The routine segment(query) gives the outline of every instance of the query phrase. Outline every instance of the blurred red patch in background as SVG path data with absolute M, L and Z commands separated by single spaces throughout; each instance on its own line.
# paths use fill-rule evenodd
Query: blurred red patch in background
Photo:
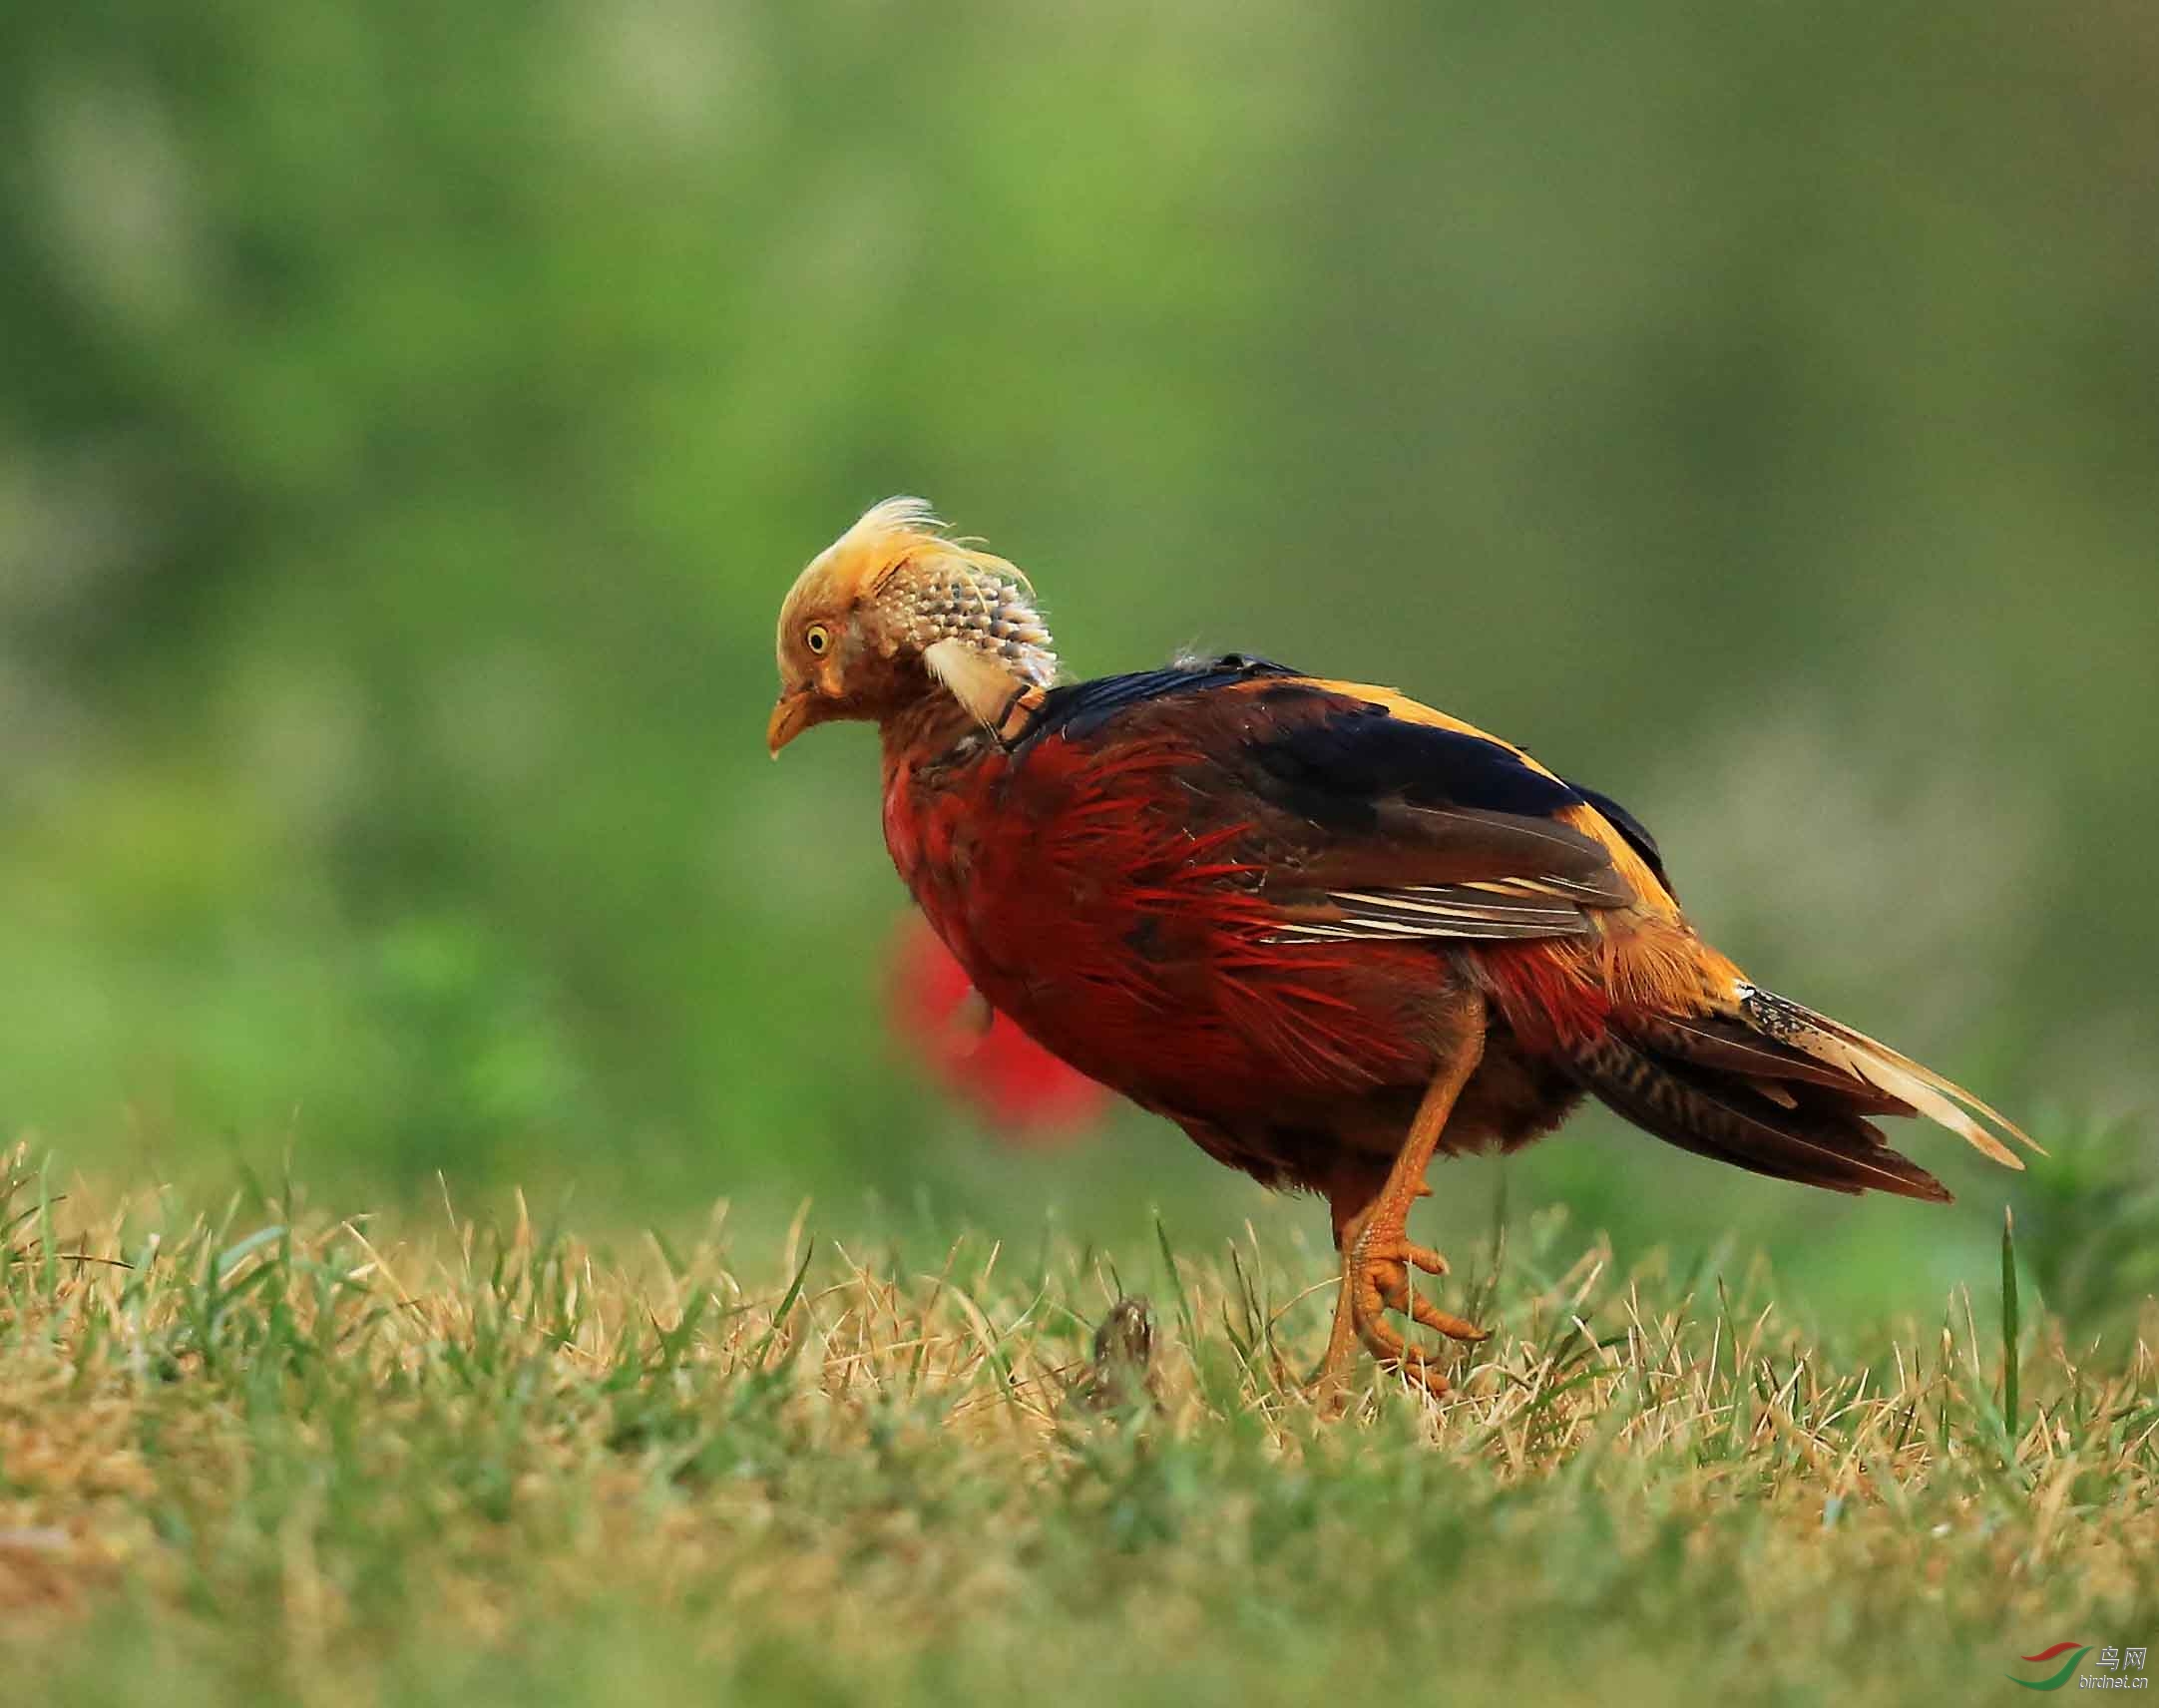
M 895 1034 L 943 1090 L 976 1110 L 1004 1138 L 1028 1146 L 1071 1141 L 1098 1118 L 1112 1093 L 1043 1048 L 976 994 L 963 969 L 919 915 L 908 914 L 891 948 L 890 1019 Z

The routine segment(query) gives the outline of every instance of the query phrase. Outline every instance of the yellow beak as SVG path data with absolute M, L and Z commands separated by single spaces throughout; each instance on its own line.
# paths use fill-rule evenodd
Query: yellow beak
M 813 722 L 815 694 L 807 688 L 781 693 L 768 720 L 767 740 L 769 753 L 776 759 L 782 748 Z

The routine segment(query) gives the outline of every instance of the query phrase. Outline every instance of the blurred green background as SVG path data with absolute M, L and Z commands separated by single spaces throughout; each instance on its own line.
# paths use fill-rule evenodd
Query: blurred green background
M 1156 1202 L 1190 1233 L 1324 1226 L 1205 1162 L 1173 1129 L 1126 1111 L 1081 1149 L 1016 1154 L 934 1096 L 886 1037 L 883 964 L 902 897 L 881 849 L 871 737 L 842 728 L 766 761 L 773 612 L 799 565 L 876 497 L 916 491 L 1031 570 L 1081 674 L 1230 645 L 1411 688 L 1622 798 L 1655 828 L 1704 928 L 1761 976 L 1975 1082 L 2066 1153 L 2018 1180 L 1914 1134 L 1963 1200 L 1949 1212 L 1798 1192 L 1681 1157 L 1595 1113 L 1509 1170 L 1514 1211 L 1558 1199 L 1622 1248 L 1763 1244 L 1820 1299 L 1911 1297 L 1977 1272 L 2010 1197 L 2049 1280 L 2100 1300 L 2150 1284 L 2151 1241 L 2092 1256 L 2150 1175 L 2159 917 L 2146 756 L 2159 716 L 2159 41 L 2144 6 L 1816 7 L 1358 5 L 737 5 L 658 0 L 288 7 L 260 0 L 83 0 L 0 15 L 0 1128 L 81 1167 L 184 1180 L 290 1168 L 322 1193 L 545 1190 L 659 1219 L 725 1194 L 781 1214 L 806 1193 L 840 1234 L 883 1205 L 932 1219 L 1128 1238 Z M 1490 1221 L 1498 1164 L 1443 1175 L 1442 1232 Z

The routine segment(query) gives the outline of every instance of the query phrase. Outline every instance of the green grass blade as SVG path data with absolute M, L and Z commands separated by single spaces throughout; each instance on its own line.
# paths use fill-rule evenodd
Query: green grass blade
M 1161 1217 L 1158 1211 L 1154 1217 L 1155 1232 L 1164 1267 L 1165 1277 L 1175 1299 L 1180 1327 L 1188 1357 L 1197 1357 L 1199 1341 L 1189 1300 L 1179 1272 L 1176 1257 Z
M 2001 1247 L 2001 1325 L 2003 1368 L 2003 1419 L 2009 1454 L 2013 1460 L 2019 1435 L 2020 1373 L 2018 1350 L 2020 1336 L 2019 1303 L 2014 1245 L 2013 1212 L 2005 1205 Z

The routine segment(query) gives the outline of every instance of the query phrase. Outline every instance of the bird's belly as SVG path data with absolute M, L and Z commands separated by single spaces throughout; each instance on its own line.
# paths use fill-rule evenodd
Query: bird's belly
M 1259 943 L 1255 935 L 1185 920 L 1105 933 L 1099 922 L 1072 916 L 1022 947 L 947 937 L 987 1000 L 1050 1050 L 1082 1071 L 1149 1107 L 1176 1116 L 1240 1121 L 1293 1109 L 1317 1115 L 1347 1099 L 1427 1082 L 1455 1042 L 1450 1024 L 1459 975 L 1446 955 L 1427 949 L 1355 944 L 1362 954 Z

